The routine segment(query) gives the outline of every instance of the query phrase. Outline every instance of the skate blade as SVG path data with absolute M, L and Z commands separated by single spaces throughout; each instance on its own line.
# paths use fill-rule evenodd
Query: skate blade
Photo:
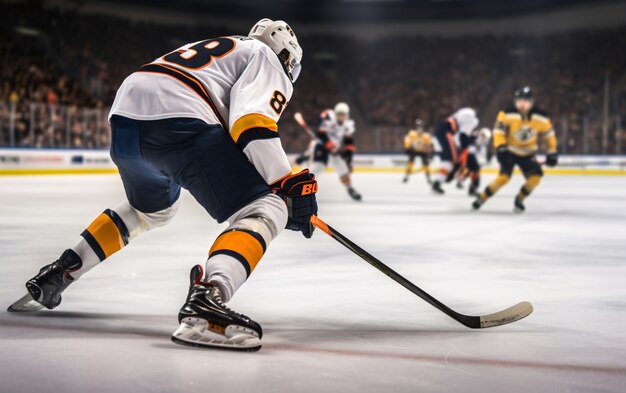
M 12 304 L 12 305 L 8 307 L 7 312 L 29 312 L 38 311 L 46 308 L 38 302 L 33 299 L 31 295 L 27 293 L 27 294 L 17 301 Z
M 224 334 L 220 334 L 209 329 L 207 321 L 199 318 L 184 318 L 181 323 L 180 327 L 171 335 L 172 342 L 182 345 L 205 348 L 226 350 L 255 352 L 261 348 L 261 343 L 257 333 L 249 329 L 239 326 L 231 325 L 226 328 Z

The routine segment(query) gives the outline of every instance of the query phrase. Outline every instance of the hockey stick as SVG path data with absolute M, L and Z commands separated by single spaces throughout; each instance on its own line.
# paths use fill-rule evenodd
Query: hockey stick
M 453 319 L 467 327 L 475 329 L 499 326 L 517 321 L 531 314 L 533 310 L 532 305 L 528 302 L 522 302 L 499 312 L 491 314 L 479 316 L 470 316 L 459 313 L 453 310 L 433 297 L 423 290 L 412 283 L 395 271 L 351 241 L 315 215 L 311 216 L 311 222 L 314 226 L 330 236 L 374 267 L 404 287 Z
M 295 121 L 303 128 L 312 139 L 317 139 L 317 137 L 313 131 L 310 127 L 306 122 L 300 112 L 295 112 L 294 117 Z

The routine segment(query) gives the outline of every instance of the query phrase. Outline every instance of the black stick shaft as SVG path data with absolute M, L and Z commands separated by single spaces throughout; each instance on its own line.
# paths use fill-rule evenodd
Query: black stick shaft
M 333 228 L 317 217 L 313 216 L 311 221 L 314 226 L 326 233 L 334 239 L 377 269 L 407 289 L 447 315 L 458 322 L 470 328 L 480 328 L 480 318 L 461 314 L 453 310 L 408 280 L 391 268 L 373 256 Z

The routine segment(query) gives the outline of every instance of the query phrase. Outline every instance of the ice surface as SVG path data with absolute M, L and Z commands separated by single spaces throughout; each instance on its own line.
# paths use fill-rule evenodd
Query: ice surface
M 414 176 L 409 184 L 401 184 L 401 174 L 356 174 L 354 184 L 364 194 L 364 203 L 352 203 L 332 173 L 320 177 L 320 216 L 409 279 L 461 313 L 476 314 L 492 313 L 524 299 L 533 302 L 535 313 L 516 324 L 479 331 L 467 330 L 398 285 L 320 232 L 311 241 L 294 232 L 283 232 L 230 305 L 261 323 L 265 332 L 262 351 L 248 354 L 192 349 L 170 343 L 169 336 L 177 327 L 176 314 L 186 295 L 188 272 L 192 264 L 204 262 L 209 246 L 222 229 L 185 193 L 181 210 L 171 225 L 146 234 L 83 277 L 67 291 L 59 309 L 26 315 L 9 314 L 3 310 L 24 294 L 24 282 L 78 239 L 78 235 L 98 213 L 124 198 L 117 176 L 0 177 L 0 393 L 53 392 L 452 392 L 626 392 L 626 177 L 548 176 L 527 203 L 527 214 L 513 215 L 511 200 L 522 182 L 518 177 L 477 213 L 469 212 L 470 198 L 449 186 L 447 196 L 431 196 L 421 175 Z

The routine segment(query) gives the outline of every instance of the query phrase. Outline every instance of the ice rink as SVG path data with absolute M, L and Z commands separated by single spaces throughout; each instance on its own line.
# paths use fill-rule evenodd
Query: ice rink
M 67 289 L 59 309 L 24 315 L 6 313 L 5 308 L 25 293 L 24 282 L 75 242 L 92 219 L 124 197 L 118 176 L 0 177 L 0 393 L 63 392 L 440 392 L 626 392 L 626 176 L 547 176 L 528 202 L 525 215 L 512 214 L 512 199 L 522 182 L 518 176 L 478 213 L 470 212 L 470 197 L 449 185 L 445 197 L 431 195 L 422 176 L 416 174 L 408 184 L 401 184 L 401 173 L 355 175 L 354 185 L 365 195 L 362 204 L 350 201 L 333 173 L 320 176 L 320 217 L 446 304 L 468 315 L 494 312 L 526 299 L 534 304 L 535 314 L 515 324 L 479 331 L 467 329 L 436 310 L 318 231 L 311 241 L 287 230 L 271 245 L 263 261 L 229 305 L 259 322 L 264 327 L 263 349 L 255 354 L 185 348 L 170 342 L 170 335 L 177 327 L 177 313 L 186 296 L 190 266 L 204 262 L 212 241 L 222 230 L 186 192 L 181 209 L 171 226 L 147 233 Z

